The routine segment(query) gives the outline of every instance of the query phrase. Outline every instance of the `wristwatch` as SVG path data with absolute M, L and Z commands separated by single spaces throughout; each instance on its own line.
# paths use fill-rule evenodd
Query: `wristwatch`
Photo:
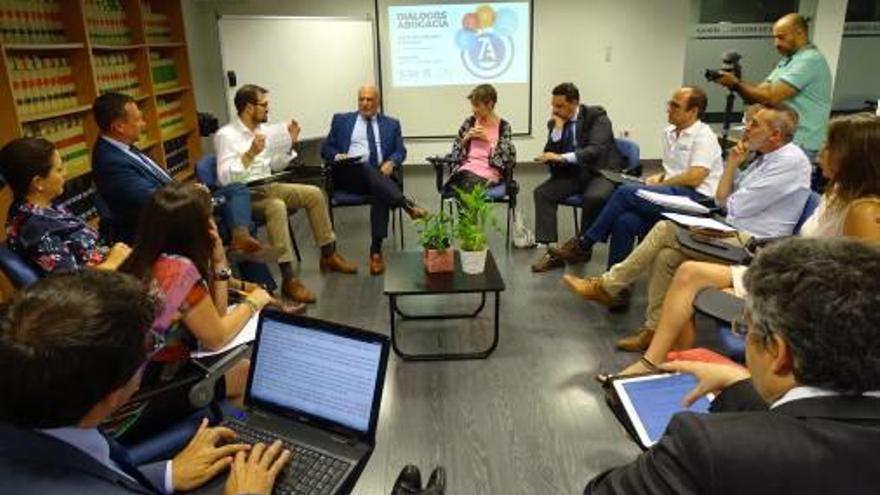
M 223 268 L 219 269 L 215 272 L 215 281 L 228 281 L 232 276 L 232 271 L 228 266 Z

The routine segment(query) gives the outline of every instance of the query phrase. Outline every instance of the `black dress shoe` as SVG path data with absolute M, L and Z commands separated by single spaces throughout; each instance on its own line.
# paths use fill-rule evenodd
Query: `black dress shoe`
M 417 466 L 409 464 L 404 467 L 399 474 L 393 486 L 391 495 L 416 495 L 422 492 L 422 483 L 420 470 Z
M 424 490 L 420 493 L 423 495 L 444 495 L 446 488 L 446 475 L 445 468 L 438 466 L 432 472 L 429 478 L 428 483 Z

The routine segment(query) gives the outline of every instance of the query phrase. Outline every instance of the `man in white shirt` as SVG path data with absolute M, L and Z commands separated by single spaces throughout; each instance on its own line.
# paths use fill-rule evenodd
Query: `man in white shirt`
M 637 195 L 638 190 L 645 189 L 659 193 L 685 196 L 695 200 L 700 200 L 713 197 L 723 170 L 721 149 L 716 136 L 709 126 L 700 120 L 707 104 L 707 98 L 703 90 L 695 86 L 686 86 L 677 90 L 667 104 L 667 114 L 669 125 L 663 132 L 663 172 L 646 178 L 646 185 L 623 185 L 616 190 L 592 225 L 578 238 L 572 238 L 562 246 L 548 250 L 549 255 L 569 263 L 589 261 L 594 243 L 609 241 L 608 268 L 625 259 L 633 249 L 636 238 L 645 234 L 660 219 L 663 208 Z
M 629 464 L 601 473 L 585 488 L 585 495 L 649 494 L 653 493 L 700 494 L 859 494 L 876 492 L 877 447 L 880 443 L 880 312 L 877 308 L 880 291 L 880 248 L 847 238 L 793 238 L 764 248 L 748 268 L 744 281 L 748 292 L 743 319 L 734 324 L 734 331 L 745 339 L 747 369 L 737 365 L 682 361 L 669 362 L 660 366 L 666 371 L 689 373 L 696 376 L 699 385 L 682 399 L 685 406 L 708 393 L 716 394 L 708 414 L 685 412 L 674 415 L 658 443 Z
M 217 161 L 218 178 L 221 184 L 245 183 L 269 177 L 273 171 L 285 168 L 291 157 L 291 147 L 298 137 L 300 129 L 296 121 L 288 124 L 284 133 L 284 124 L 267 125 L 269 100 L 267 89 L 247 83 L 236 92 L 234 104 L 238 114 L 217 132 L 214 139 Z M 282 251 L 279 261 L 282 277 L 282 292 L 295 301 L 307 303 L 315 302 L 316 298 L 295 276 L 293 268 L 293 251 L 290 237 L 288 215 L 290 209 L 305 208 L 316 244 L 321 248 L 320 270 L 347 273 L 357 273 L 357 267 L 343 259 L 336 249 L 335 237 L 328 213 L 326 199 L 320 188 L 311 185 L 284 183 L 271 183 L 251 188 L 253 209 L 265 217 L 270 244 Z
M 209 428 L 205 419 L 188 445 L 172 459 L 135 467 L 122 446 L 102 433 L 98 427 L 124 405 L 139 388 L 142 373 L 154 349 L 150 331 L 159 303 L 150 293 L 149 288 L 131 276 L 103 270 L 86 270 L 47 277 L 20 292 L 0 323 L 0 382 L 5 394 L 0 404 L 0 476 L 3 493 L 51 495 L 82 494 L 98 495 L 125 494 L 159 495 L 193 490 L 222 472 L 229 472 L 225 493 L 239 495 L 270 494 L 277 475 L 291 455 L 277 441 L 269 447 L 259 444 L 252 446 L 236 443 L 235 433 L 224 427 Z

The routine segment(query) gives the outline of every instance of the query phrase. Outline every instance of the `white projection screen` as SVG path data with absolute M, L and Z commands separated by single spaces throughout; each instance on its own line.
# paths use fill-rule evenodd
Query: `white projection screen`
M 514 134 L 530 134 L 531 128 L 532 4 L 531 0 L 494 2 L 459 0 L 375 0 L 378 25 L 381 79 L 384 112 L 401 120 L 404 136 L 410 138 L 448 137 L 454 135 L 462 121 L 471 111 L 466 97 L 472 88 L 483 83 L 493 84 L 498 93 L 497 114 L 511 123 Z

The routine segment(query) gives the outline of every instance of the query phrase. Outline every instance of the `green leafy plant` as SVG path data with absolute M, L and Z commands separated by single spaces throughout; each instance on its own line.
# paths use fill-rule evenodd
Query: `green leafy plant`
M 459 242 L 459 247 L 465 251 L 480 251 L 487 248 L 487 227 L 498 229 L 497 221 L 493 215 L 486 187 L 481 184 L 468 191 L 456 188 L 458 199 L 458 218 L 455 227 L 456 237 Z
M 452 219 L 442 211 L 438 213 L 430 213 L 423 218 L 414 221 L 419 237 L 419 244 L 425 249 L 430 249 L 442 251 L 448 248 L 452 245 L 453 234 Z

